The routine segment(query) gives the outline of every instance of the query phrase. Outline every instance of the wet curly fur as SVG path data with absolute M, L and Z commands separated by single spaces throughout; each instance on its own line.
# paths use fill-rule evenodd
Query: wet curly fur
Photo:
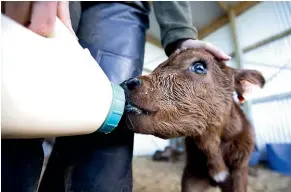
M 246 91 L 245 82 L 262 87 L 266 83 L 261 73 L 255 70 L 237 69 L 229 67 L 224 63 L 215 59 L 211 54 L 202 49 L 185 49 L 177 51 L 173 54 L 163 63 L 158 66 L 151 74 L 137 78 L 142 81 L 141 85 L 133 89 L 126 91 L 127 99 L 137 107 L 148 112 L 139 114 L 128 112 L 127 116 L 130 121 L 130 126 L 136 133 L 149 134 L 162 138 L 171 138 L 185 136 L 187 160 L 182 179 L 182 192 L 199 191 L 203 191 L 211 186 L 218 186 L 224 191 L 236 191 L 243 192 L 247 191 L 248 159 L 254 147 L 253 135 L 251 126 L 240 107 L 233 99 L 233 92 L 236 91 L 241 98 Z M 207 74 L 197 74 L 189 69 L 191 65 L 199 60 L 206 64 Z

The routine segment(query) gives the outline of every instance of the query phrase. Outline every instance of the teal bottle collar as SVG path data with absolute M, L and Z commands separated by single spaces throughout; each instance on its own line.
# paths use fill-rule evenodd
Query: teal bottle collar
M 109 133 L 113 131 L 117 126 L 121 119 L 124 111 L 125 103 L 125 96 L 124 91 L 119 85 L 115 85 L 111 83 L 112 89 L 113 90 L 111 107 L 108 114 L 106 119 L 102 126 L 98 130 L 98 132 Z

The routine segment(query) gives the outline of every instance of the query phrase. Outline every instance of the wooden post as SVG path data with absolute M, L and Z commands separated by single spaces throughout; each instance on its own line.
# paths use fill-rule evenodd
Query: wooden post
M 237 30 L 236 17 L 235 12 L 231 7 L 228 12 L 228 16 L 230 21 L 230 25 L 231 29 L 233 42 L 234 48 L 235 57 L 236 61 L 236 67 L 240 69 L 241 68 L 243 68 L 243 52 L 241 46 L 240 47 L 239 36 Z M 249 102 L 245 102 L 243 106 L 243 109 L 247 117 L 250 121 L 251 123 L 253 122 L 252 119 L 251 115 L 250 106 Z
M 233 43 L 234 47 L 235 56 L 237 68 L 242 68 L 242 54 L 243 54 L 238 37 L 236 22 L 236 17 L 234 12 L 233 9 L 230 9 L 228 13 L 232 34 Z
M 222 1 L 217 1 L 217 4 L 227 13 L 230 7 L 224 2 Z

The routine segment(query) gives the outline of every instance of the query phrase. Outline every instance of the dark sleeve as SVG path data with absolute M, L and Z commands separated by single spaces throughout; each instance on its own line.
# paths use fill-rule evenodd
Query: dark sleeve
M 164 48 L 167 55 L 169 56 L 180 44 L 181 40 L 190 39 L 197 39 L 198 34 L 197 29 L 193 26 L 192 21 L 192 16 L 191 9 L 190 5 L 188 1 L 153 1 L 153 6 L 156 17 L 160 27 L 162 44 Z

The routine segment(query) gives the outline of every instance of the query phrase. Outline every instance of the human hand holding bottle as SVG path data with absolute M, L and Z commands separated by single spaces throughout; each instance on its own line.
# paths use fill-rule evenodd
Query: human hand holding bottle
M 53 32 L 56 20 L 56 16 L 64 23 L 66 27 L 74 33 L 71 23 L 69 8 L 69 1 L 24 1 L 16 2 L 10 1 L 12 2 L 1 2 L 1 12 L 17 22 L 28 28 L 34 32 L 42 36 L 47 37 Z

